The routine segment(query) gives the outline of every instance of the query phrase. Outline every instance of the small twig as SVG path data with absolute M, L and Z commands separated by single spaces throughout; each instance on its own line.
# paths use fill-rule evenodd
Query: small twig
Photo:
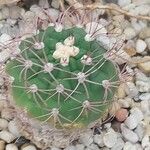
M 101 3 L 93 3 L 95 4 L 85 6 L 85 8 L 92 9 L 106 9 L 115 11 L 123 14 L 127 16 L 133 17 L 138 19 L 149 20 L 150 22 L 150 17 L 149 16 L 135 15 L 127 11 L 122 9 L 118 6 L 114 7 L 107 5 L 101 5 Z

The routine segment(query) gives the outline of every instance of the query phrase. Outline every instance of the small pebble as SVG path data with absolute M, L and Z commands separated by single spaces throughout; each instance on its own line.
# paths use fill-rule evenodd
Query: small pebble
M 1 140 L 0 141 L 0 150 L 4 150 L 5 148 L 5 141 Z
M 140 95 L 139 98 L 140 100 L 144 101 L 145 100 L 149 100 L 150 102 L 150 93 L 144 93 Z
M 61 150 L 61 149 L 54 147 L 52 147 L 51 150 Z
M 76 150 L 84 150 L 85 146 L 82 144 L 77 144 L 76 146 Z
M 39 0 L 39 6 L 42 8 L 46 9 L 50 7 L 49 4 L 48 0 Z
M 145 39 L 145 41 L 150 52 L 150 38 L 146 38 L 148 39 Z
M 0 38 L 0 45 L 7 44 L 9 43 L 9 40 L 13 39 L 11 37 L 10 35 L 9 37 L 9 35 L 5 33 L 1 35 Z M 1 44 L 2 43 L 4 44 Z
M 37 17 L 38 17 L 43 20 L 47 19 L 47 17 L 45 13 L 43 12 L 42 8 L 37 5 L 33 5 L 30 7 L 30 11 L 35 13 Z
M 51 5 L 53 8 L 58 9 L 59 9 L 60 3 L 59 5 L 59 1 L 53 0 L 52 0 Z
M 130 115 L 125 121 L 126 122 L 124 122 L 127 127 L 132 130 L 132 129 L 136 128 L 139 122 L 138 121 L 135 117 L 134 115 Z
M 4 130 L 0 132 L 0 139 L 1 139 L 7 142 L 8 143 L 12 142 L 15 138 L 15 136 L 9 132 Z
M 14 144 L 8 144 L 7 143 L 6 148 L 5 150 L 18 150 L 18 147 Z
M 6 129 L 8 126 L 8 121 L 5 119 L 0 118 L 0 130 Z
M 26 143 L 26 144 L 30 142 L 31 141 L 25 138 L 26 137 L 21 136 L 20 138 L 19 136 L 15 142 L 15 144 L 19 147 Z
M 136 146 L 136 150 L 143 150 L 142 146 L 140 145 L 142 144 L 136 143 L 135 146 Z
M 139 37 L 142 39 L 150 38 L 150 28 L 148 27 L 143 28 L 140 32 Z
M 0 53 L 0 63 L 4 63 L 10 56 L 10 52 L 7 48 L 7 50 L 5 50 L 1 52 Z
M 117 93 L 117 97 L 120 99 L 125 97 L 126 95 L 124 88 L 125 90 L 125 84 L 123 83 L 119 85 Z
M 2 109 L 1 113 L 1 117 L 7 120 L 12 120 L 13 118 L 13 114 L 12 113 L 13 109 L 5 108 L 6 109 Z
M 19 130 L 15 121 L 13 120 L 11 121 L 10 121 L 8 125 L 8 129 L 14 136 L 19 137 L 21 136 Z
M 139 122 L 143 120 L 144 118 L 142 111 L 137 107 L 133 106 L 135 107 L 131 109 L 130 112 L 131 114 L 135 116 L 135 117 Z
M 63 150 L 76 150 L 76 147 L 74 146 L 68 146 L 68 147 Z
M 141 63 L 138 64 L 138 67 L 145 73 L 150 73 L 150 59 L 149 61 Z
M 144 100 L 146 101 L 141 101 L 140 105 L 141 103 L 141 108 L 142 112 L 146 115 L 150 115 L 150 108 L 149 110 L 150 107 L 149 100 Z
M 123 7 L 130 4 L 131 2 L 131 0 L 118 0 L 118 4 L 122 7 Z
M 131 98 L 127 97 L 123 99 L 119 99 L 118 103 L 119 103 L 121 107 L 126 108 L 128 108 L 132 106 L 133 102 L 133 100 Z
M 28 146 L 23 145 L 21 148 L 21 150 L 37 150 L 35 146 L 33 145 L 26 145 Z
M 99 150 L 99 147 L 96 145 L 92 143 L 93 144 L 89 145 L 86 149 L 85 147 L 85 150 Z
M 126 84 L 125 91 L 128 96 L 128 97 L 133 98 L 137 96 L 138 94 L 138 90 L 134 83 L 132 82 L 126 82 Z
M 144 118 L 143 114 L 141 110 L 139 108 L 135 107 L 136 108 L 133 108 L 129 111 L 131 112 L 130 116 L 124 121 L 126 122 L 124 122 L 127 127 L 132 130 L 133 129 L 135 129 L 138 125 Z
M 137 135 L 138 135 L 139 139 L 139 141 L 141 141 L 144 135 L 145 129 L 142 123 L 138 124 L 137 128 L 134 130 Z
M 83 145 L 88 146 L 91 144 L 92 144 L 93 140 L 93 136 L 91 132 L 87 133 L 85 133 L 80 136 L 79 140 Z
M 137 53 L 141 53 L 144 52 L 145 48 L 146 50 L 147 44 L 145 43 L 146 42 L 140 39 L 139 38 L 136 42 L 136 49 Z
M 118 110 L 115 115 L 116 119 L 120 122 L 122 122 L 127 118 L 129 113 L 127 109 L 122 108 Z
M 94 143 L 96 143 L 99 147 L 103 147 L 104 146 L 103 137 L 103 132 L 102 134 L 98 134 L 94 135 Z
M 117 143 L 110 149 L 113 150 L 122 150 L 124 146 L 124 140 L 123 142 L 122 138 L 118 138 L 117 141 Z
M 103 137 L 103 141 L 105 146 L 109 148 L 111 148 L 116 144 L 117 140 L 117 135 L 115 131 L 111 130 L 107 132 Z
M 150 82 L 148 81 L 144 82 L 146 81 L 136 81 L 136 87 L 137 87 L 139 92 L 148 92 L 146 93 L 150 92 Z
M 142 140 L 142 144 L 141 144 L 143 148 L 150 147 L 150 142 L 149 138 L 150 138 L 148 135 L 145 135 Z
M 135 145 L 129 142 L 126 142 L 124 146 L 123 150 L 137 150 Z
M 4 19 L 9 18 L 10 15 L 9 8 L 5 6 L 6 7 L 3 7 L 1 11 L 2 13 L 2 18 Z
M 136 143 L 139 139 L 136 133 L 129 129 L 123 124 L 121 124 L 121 129 L 123 137 L 127 140 L 133 143 Z
M 135 37 L 136 36 L 136 32 L 135 32 L 134 28 L 130 27 L 127 27 L 124 31 L 124 33 L 126 37 L 127 40 L 129 40 Z

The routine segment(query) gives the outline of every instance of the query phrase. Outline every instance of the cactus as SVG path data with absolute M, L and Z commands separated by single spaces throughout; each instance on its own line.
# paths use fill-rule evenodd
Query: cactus
M 16 106 L 27 110 L 29 117 L 40 120 L 42 124 L 47 123 L 52 125 L 57 128 L 72 127 L 84 127 L 101 118 L 112 103 L 115 92 L 119 82 L 118 70 L 116 66 L 109 58 L 109 50 L 101 44 L 81 27 L 72 27 L 68 29 L 64 29 L 62 26 L 56 25 L 58 26 L 50 26 L 44 30 L 39 30 L 36 35 L 21 41 L 19 48 L 20 52 L 6 65 L 6 72 L 15 79 L 14 80 L 11 86 L 11 95 Z

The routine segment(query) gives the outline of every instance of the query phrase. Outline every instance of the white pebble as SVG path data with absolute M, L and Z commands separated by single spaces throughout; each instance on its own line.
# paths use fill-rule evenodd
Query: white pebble
M 21 150 L 37 150 L 35 146 L 33 145 L 27 145 L 29 146 L 22 147 Z
M 121 124 L 121 129 L 123 137 L 127 140 L 133 143 L 136 143 L 139 139 L 136 133 L 135 133 L 131 130 L 127 128 L 124 124 Z
M 0 139 L 1 139 L 7 142 L 8 143 L 12 142 L 15 138 L 15 136 L 9 132 L 4 130 L 0 132 Z
M 123 99 L 119 99 L 118 103 L 119 103 L 121 107 L 126 108 L 128 108 L 132 106 L 133 100 L 131 98 L 127 97 Z
M 39 6 L 43 8 L 49 8 L 49 5 L 48 0 L 40 0 L 39 2 Z
M 93 140 L 93 136 L 91 132 L 87 133 L 85 133 L 80 136 L 79 140 L 83 145 L 88 146 L 91 144 L 92 144 Z
M 4 83 L 4 81 L 3 77 L 0 77 L 0 85 L 1 87 Z
M 125 36 L 127 40 L 129 40 L 135 37 L 136 35 L 136 30 L 135 32 L 134 28 L 130 27 L 127 27 L 124 31 Z
M 59 5 L 59 1 L 53 0 L 52 0 L 51 5 L 53 8 L 58 9 L 59 9 L 60 3 Z
M 139 141 L 141 141 L 144 135 L 145 130 L 143 124 L 141 123 L 139 124 L 138 124 L 137 128 L 134 130 L 135 132 L 138 136 L 139 137 Z
M 47 17 L 45 13 L 43 12 L 42 8 L 36 5 L 33 5 L 30 7 L 30 11 L 35 13 L 38 18 L 39 16 L 39 18 L 44 20 L 48 18 Z
M 0 150 L 4 150 L 5 148 L 5 141 L 1 140 L 0 141 Z
M 131 113 L 129 117 L 124 121 L 126 122 L 124 122 L 127 127 L 132 130 L 133 129 L 135 129 L 138 125 L 144 118 L 144 117 L 142 112 L 139 108 L 135 107 L 131 109 L 130 112 Z
M 150 38 L 146 38 L 148 39 L 145 39 L 145 41 L 148 47 L 148 48 L 150 52 Z
M 14 144 L 7 144 L 6 146 L 6 150 L 18 150 L 18 147 Z
M 147 16 L 150 11 L 149 9 L 149 5 L 141 5 L 137 7 L 135 7 L 135 11 L 136 11 L 138 15 L 146 15 Z
M 144 93 L 140 95 L 139 98 L 139 99 L 143 101 L 144 100 L 149 100 L 150 102 L 150 93 Z
M 136 146 L 136 150 L 143 150 L 142 146 L 140 145 L 142 144 L 136 143 L 135 146 Z
M 140 31 L 139 37 L 143 39 L 149 38 L 150 36 L 150 28 L 148 26 L 144 28 Z
M 132 82 L 126 82 L 125 91 L 128 96 L 128 97 L 133 98 L 137 96 L 138 94 L 138 90 L 134 83 Z
M 8 121 L 4 119 L 1 119 L 0 117 L 0 130 L 6 129 L 8 126 Z
M 2 109 L 1 113 L 1 117 L 7 120 L 9 120 L 13 119 L 12 109 L 7 108 L 9 109 L 4 108 L 6 109 Z
M 96 134 L 94 137 L 94 143 L 96 143 L 99 147 L 103 147 L 104 145 L 103 138 L 103 134 L 98 135 L 100 134 Z
M 118 4 L 122 7 L 130 4 L 131 2 L 131 0 L 118 0 Z
M 122 138 L 118 138 L 117 141 L 117 143 L 110 149 L 113 150 L 122 150 L 124 146 L 124 140 L 123 142 Z
M 145 82 L 143 81 L 136 81 L 136 87 L 137 87 L 139 92 L 150 92 L 150 81 Z
M 134 115 L 130 115 L 125 121 L 126 122 L 124 122 L 127 127 L 132 130 L 132 129 L 136 128 L 139 122 L 138 121 L 135 117 Z
M 2 45 L 4 44 L 8 44 L 12 38 L 11 37 L 10 35 L 4 33 L 4 35 L 3 33 L 0 37 L 0 45 L 4 46 Z
M 134 71 L 135 71 L 135 75 L 136 81 L 150 82 L 150 78 L 149 78 L 140 70 L 136 68 Z
M 52 20 L 55 21 L 56 19 L 56 17 L 57 19 L 60 13 L 58 10 L 51 8 L 50 8 L 46 10 L 46 13 L 51 16 Z
M 107 132 L 103 137 L 103 141 L 105 146 L 109 148 L 111 148 L 116 144 L 117 140 L 117 135 L 115 131 L 111 130 Z
M 76 146 L 76 150 L 84 150 L 84 147 L 86 147 L 82 144 L 77 144 Z
M 5 50 L 1 52 L 0 53 L 0 63 L 4 63 L 10 56 L 10 52 L 7 48 L 7 50 Z
M 13 120 L 14 121 L 10 121 L 8 125 L 8 129 L 14 136 L 19 137 L 20 137 L 20 133 L 18 127 L 17 128 L 17 123 Z
M 130 111 L 133 116 L 134 114 L 134 116 L 138 121 L 139 122 L 143 120 L 144 118 L 142 111 L 137 107 L 135 107 L 130 110 Z
M 131 23 L 133 27 L 136 31 L 138 34 L 142 28 L 140 24 L 138 24 L 140 23 L 136 21 L 138 20 L 133 19 L 132 18 Z
M 9 7 L 10 17 L 11 18 L 17 20 L 20 16 L 21 18 L 21 15 L 25 13 L 25 10 L 22 8 L 18 6 L 17 6 L 13 5 L 15 6 Z
M 99 147 L 96 145 L 92 143 L 93 144 L 89 145 L 86 149 L 85 147 L 85 150 L 99 150 Z
M 69 146 L 64 149 L 65 150 L 76 150 L 76 147 L 74 146 Z
M 52 146 L 51 150 L 61 150 L 59 148 L 53 147 Z
M 150 107 L 149 100 L 143 100 L 145 101 L 141 101 L 140 105 L 141 103 L 141 108 L 142 112 L 146 115 L 150 115 L 150 108 L 149 110 Z
M 150 147 L 150 140 L 149 139 L 150 137 L 147 135 L 146 134 L 142 140 L 142 146 L 143 148 Z
M 137 150 L 135 145 L 129 142 L 126 142 L 124 146 L 123 150 Z
M 3 19 L 9 18 L 10 14 L 9 9 L 8 7 L 3 7 L 1 11 L 2 13 L 3 18 L 2 16 Z
M 0 12 L 0 20 L 3 20 L 3 15 L 1 11 Z
M 146 42 L 140 39 L 139 38 L 136 42 L 136 49 L 137 53 L 141 53 L 144 52 L 145 48 L 146 50 L 147 44 L 145 43 Z

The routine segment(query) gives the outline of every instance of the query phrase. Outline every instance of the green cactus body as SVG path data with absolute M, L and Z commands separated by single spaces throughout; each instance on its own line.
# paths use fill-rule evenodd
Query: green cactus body
M 85 38 L 86 32 L 81 28 L 75 28 L 65 29 L 60 32 L 55 31 L 54 27 L 48 27 L 45 31 L 41 31 L 35 36 L 22 41 L 20 45 L 21 54 L 7 64 L 6 70 L 8 74 L 14 78 L 11 88 L 11 93 L 13 100 L 17 106 L 27 110 L 28 114 L 31 118 L 38 118 L 42 123 L 45 122 L 52 124 L 57 127 L 74 126 L 85 126 L 101 118 L 112 102 L 118 82 L 117 70 L 113 63 L 109 60 L 105 59 L 104 54 L 108 51 L 95 40 L 91 41 L 86 41 Z

